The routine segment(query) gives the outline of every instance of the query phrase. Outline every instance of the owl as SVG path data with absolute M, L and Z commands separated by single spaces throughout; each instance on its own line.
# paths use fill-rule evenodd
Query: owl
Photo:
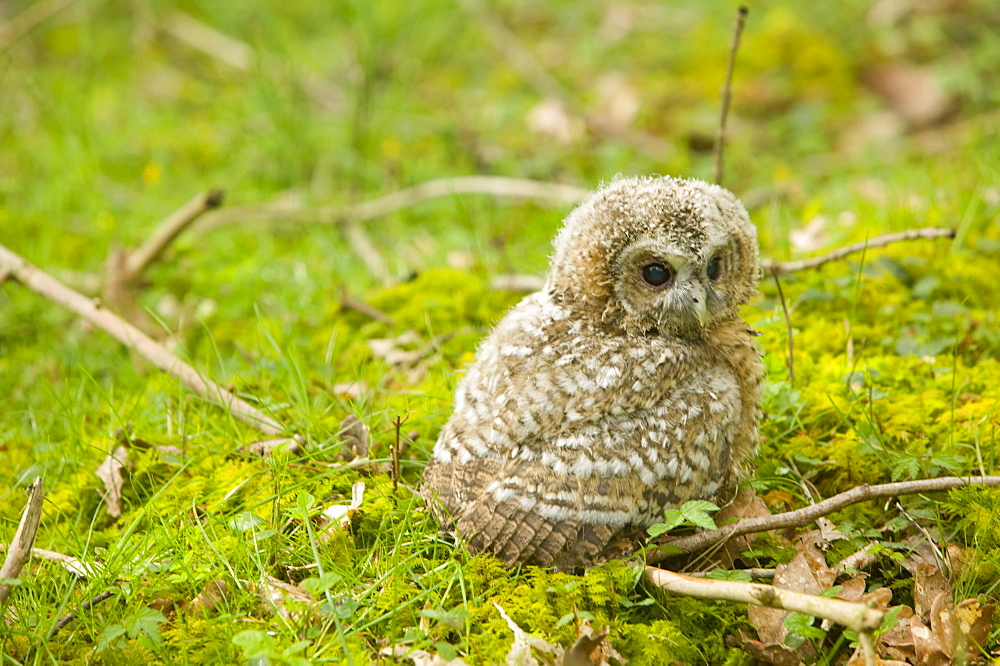
M 619 178 L 591 196 L 567 217 L 557 237 L 545 286 L 510 310 L 481 346 L 456 391 L 454 411 L 442 431 L 423 474 L 422 493 L 441 524 L 455 531 L 471 552 L 489 551 L 507 564 L 523 563 L 567 569 L 592 565 L 634 550 L 651 524 L 662 521 L 664 510 L 692 499 L 719 499 L 744 473 L 758 442 L 759 398 L 764 372 L 752 329 L 741 320 L 741 308 L 755 292 L 759 273 L 756 231 L 743 205 L 727 190 L 700 181 L 661 177 Z

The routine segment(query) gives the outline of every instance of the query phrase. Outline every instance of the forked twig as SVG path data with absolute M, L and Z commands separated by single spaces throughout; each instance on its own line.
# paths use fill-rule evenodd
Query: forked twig
M 764 271 L 772 275 L 788 273 L 818 268 L 830 262 L 842 259 L 852 254 L 864 251 L 868 249 L 884 247 L 897 242 L 922 239 L 949 238 L 954 238 L 956 233 L 954 229 L 927 227 L 882 235 L 838 248 L 819 256 L 797 261 L 782 261 L 771 259 L 762 260 L 761 264 Z
M 735 61 L 745 23 L 749 11 L 747 6 L 739 6 L 733 29 L 733 36 L 730 48 L 726 74 L 722 92 L 722 100 L 719 126 L 715 146 L 715 158 L 713 178 L 715 183 L 721 185 L 724 171 L 724 146 L 726 125 L 731 99 L 731 85 Z
M 165 219 L 161 223 L 149 238 L 137 248 L 127 253 L 124 262 L 124 278 L 130 281 L 137 281 L 148 266 L 154 262 L 180 233 L 206 212 L 219 207 L 223 200 L 224 192 L 220 189 L 214 189 L 197 195 Z
M 230 410 L 234 416 L 251 425 L 264 434 L 274 436 L 284 433 L 284 428 L 275 420 L 201 375 L 191 366 L 177 357 L 160 344 L 131 324 L 122 319 L 93 300 L 69 288 L 19 255 L 0 245 L 0 273 L 7 269 L 17 281 L 29 289 L 90 322 L 151 362 L 157 367 L 181 380 L 188 387 L 205 398 L 217 401 Z
M 977 476 L 973 477 L 946 477 L 899 482 L 877 485 L 862 485 L 798 510 L 757 518 L 748 518 L 715 530 L 706 530 L 689 536 L 661 539 L 656 543 L 682 553 L 691 553 L 701 551 L 734 537 L 777 529 L 806 526 L 818 518 L 859 502 L 911 494 L 945 491 L 973 485 L 1000 486 L 1000 476 Z M 671 553 L 653 551 L 647 554 L 647 562 L 656 562 L 670 557 Z

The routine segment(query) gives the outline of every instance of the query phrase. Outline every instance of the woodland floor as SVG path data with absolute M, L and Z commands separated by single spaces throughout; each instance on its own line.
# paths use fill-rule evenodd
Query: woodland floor
M 32 479 L 42 475 L 48 493 L 35 546 L 78 558 L 74 565 L 33 558 L 14 587 L 0 627 L 0 663 L 378 663 L 382 649 L 418 648 L 424 663 L 503 663 L 518 642 L 498 606 L 526 633 L 567 649 L 590 622 L 630 664 L 846 663 L 857 636 L 804 616 L 766 615 L 742 605 L 665 595 L 621 562 L 577 576 L 469 557 L 440 533 L 413 489 L 449 409 L 456 380 L 479 340 L 522 293 L 492 289 L 491 280 L 506 274 L 540 275 L 573 190 L 532 198 L 463 193 L 429 199 L 363 221 L 344 220 L 337 210 L 427 181 L 470 175 L 507 176 L 591 189 L 618 174 L 658 173 L 712 179 L 713 144 L 735 6 L 727 2 L 412 2 L 11 1 L 0 5 L 0 243 L 142 325 L 197 368 L 305 438 L 303 450 L 258 457 L 244 451 L 263 436 L 97 331 L 11 280 L 0 291 L 0 542 L 10 543 Z M 852 0 L 834 5 L 779 0 L 752 4 L 735 71 L 724 184 L 744 200 L 760 232 L 762 257 L 797 259 L 888 232 L 928 226 L 953 227 L 957 237 L 896 244 L 781 278 L 795 345 L 789 362 L 788 330 L 774 281 L 767 278 L 744 316 L 760 332 L 768 371 L 761 450 L 748 486 L 773 513 L 799 507 L 865 483 L 1000 472 L 1000 260 L 1000 6 L 990 0 Z M 939 658 L 999 663 L 1000 627 L 989 615 L 1000 594 L 1000 489 L 966 489 L 854 505 L 805 530 L 764 535 L 735 553 L 735 567 L 797 571 L 831 595 L 865 597 L 891 612 L 876 647 L 885 658 L 927 664 Z M 213 186 L 225 189 L 225 204 L 182 233 L 136 284 L 116 293 L 100 282 L 118 249 L 138 247 L 170 212 Z M 374 463 L 343 462 L 365 432 Z M 718 558 L 664 561 L 674 569 L 712 569 Z M 387 465 L 401 417 L 399 483 Z M 864 568 L 834 565 L 867 546 Z M 104 479 L 121 474 L 121 497 L 106 493 Z M 983 648 L 950 642 L 973 629 Z

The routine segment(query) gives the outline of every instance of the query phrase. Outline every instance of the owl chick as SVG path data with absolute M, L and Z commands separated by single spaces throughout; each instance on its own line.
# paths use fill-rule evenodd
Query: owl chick
M 508 564 L 523 563 L 564 568 L 587 566 L 633 551 L 648 526 L 662 520 L 663 510 L 693 499 L 715 499 L 742 474 L 756 448 L 763 369 L 750 327 L 740 319 L 740 310 L 755 291 L 759 273 L 756 232 L 742 204 L 727 190 L 700 181 L 666 178 L 619 178 L 571 212 L 557 238 L 545 288 L 515 305 L 483 343 L 456 392 L 454 412 L 444 428 L 425 469 L 423 494 L 442 524 L 454 528 L 472 552 L 489 551 Z

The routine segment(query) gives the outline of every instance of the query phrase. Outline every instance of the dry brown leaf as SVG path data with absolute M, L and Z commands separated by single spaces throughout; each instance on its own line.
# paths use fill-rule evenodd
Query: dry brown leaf
M 364 421 L 354 414 L 349 414 L 341 421 L 339 433 L 342 448 L 338 459 L 345 461 L 367 457 L 369 453 L 370 432 Z
M 771 513 L 763 499 L 757 495 L 752 488 L 741 488 L 732 502 L 720 510 L 716 516 L 716 522 L 719 526 L 729 524 L 734 518 L 741 519 L 770 517 Z M 752 539 L 757 535 L 744 535 L 727 540 L 724 545 L 719 562 L 715 563 L 721 568 L 736 568 L 736 562 L 742 558 L 742 553 L 751 549 Z
M 395 661 L 406 661 L 411 662 L 416 666 L 467 666 L 465 662 L 461 659 L 457 658 L 450 660 L 446 660 L 439 655 L 430 653 L 424 650 L 411 648 L 404 645 L 397 645 L 393 647 L 387 647 L 380 650 L 380 654 L 391 658 Z
M 539 103 L 529 111 L 526 117 L 526 127 L 534 134 L 565 144 L 579 140 L 584 135 L 585 125 L 582 120 L 571 115 L 562 101 L 555 99 L 546 99 Z
M 944 666 L 952 662 L 938 641 L 929 628 L 915 615 L 909 619 L 911 634 L 913 638 L 915 657 L 914 663 L 920 666 Z
M 788 659 L 794 659 L 796 664 L 816 652 L 808 641 L 793 649 L 784 645 L 785 639 L 789 632 L 784 622 L 789 613 L 788 611 L 754 605 L 750 605 L 748 609 L 749 620 L 757 630 L 761 643 L 757 648 L 769 658 L 780 659 L 769 663 L 782 664 L 791 663 Z M 816 553 L 815 548 L 810 545 L 800 545 L 799 550 L 788 564 L 780 564 L 775 567 L 774 587 L 809 594 L 819 595 L 825 588 L 819 583 L 811 566 L 812 555 L 806 553 Z
M 300 435 L 296 435 L 292 437 L 282 437 L 256 441 L 238 449 L 242 452 L 253 456 L 266 457 L 273 455 L 279 451 L 285 451 L 294 455 L 301 452 L 306 440 Z
M 185 606 L 189 611 L 208 613 L 215 609 L 225 598 L 227 590 L 227 584 L 222 580 L 215 580 L 209 582 L 193 600 Z
M 884 101 L 912 129 L 923 129 L 933 126 L 948 117 L 957 107 L 956 100 L 946 92 L 937 76 L 928 68 L 901 62 L 894 62 L 875 68 L 863 75 L 863 82 Z
M 370 392 L 370 385 L 360 380 L 350 382 L 340 382 L 333 385 L 331 391 L 333 394 L 353 400 L 357 400 L 365 393 Z
M 292 620 L 297 621 L 304 615 L 311 616 L 317 604 L 313 597 L 299 587 L 269 576 L 260 583 L 258 594 L 265 608 L 271 613 L 278 616 L 287 621 Z
M 128 452 L 124 446 L 119 445 L 106 457 L 94 472 L 100 478 L 104 485 L 104 489 L 101 493 L 109 515 L 116 518 L 122 514 L 121 503 L 121 493 L 123 486 L 123 470 L 128 463 Z
M 829 239 L 826 229 L 827 225 L 827 218 L 822 215 L 816 215 L 803 227 L 798 229 L 794 229 L 789 232 L 789 239 L 793 248 L 797 251 L 803 253 L 812 253 L 817 251 L 826 247 Z
M 614 72 L 600 75 L 595 84 L 598 108 L 591 119 L 601 130 L 613 134 L 619 134 L 628 130 L 641 106 L 636 89 L 622 73 Z
M 924 616 L 930 611 L 935 600 L 938 596 L 944 594 L 949 600 L 953 593 L 953 587 L 951 583 L 944 575 L 936 564 L 924 562 L 918 565 L 916 569 L 913 592 L 914 600 L 914 610 L 917 615 Z
M 612 659 L 621 664 L 628 664 L 627 660 L 623 657 L 612 647 L 608 638 L 610 630 L 607 626 L 603 630 L 595 631 L 587 619 L 582 619 L 578 629 L 579 633 L 575 642 L 563 655 L 562 666 L 610 666 L 610 660 Z
M 750 639 L 744 638 L 742 649 L 756 659 L 761 662 L 778 666 L 801 666 L 803 663 L 801 659 L 797 657 L 792 649 L 786 646 L 774 643 L 765 645 L 764 643 Z
M 563 649 L 558 645 L 553 645 L 542 639 L 527 633 L 516 624 L 507 614 L 501 606 L 494 601 L 494 605 L 514 635 L 512 644 L 505 660 L 506 666 L 540 666 L 544 664 L 554 666 L 560 662 L 563 656 Z

